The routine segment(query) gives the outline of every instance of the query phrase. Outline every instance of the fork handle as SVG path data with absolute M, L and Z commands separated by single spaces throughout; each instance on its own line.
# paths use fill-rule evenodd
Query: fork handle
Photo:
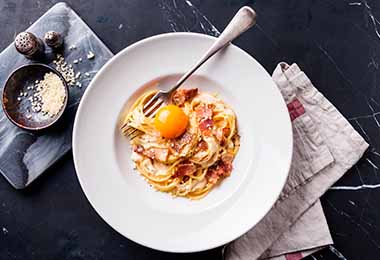
M 245 6 L 240 9 L 226 27 L 221 34 L 213 44 L 197 63 L 185 74 L 178 80 L 174 86 L 169 92 L 172 94 L 179 87 L 203 64 L 210 58 L 220 50 L 226 46 L 240 35 L 251 27 L 256 23 L 256 13 L 251 7 Z

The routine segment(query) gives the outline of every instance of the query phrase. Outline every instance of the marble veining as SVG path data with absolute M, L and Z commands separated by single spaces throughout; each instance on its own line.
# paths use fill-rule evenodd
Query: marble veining
M 329 250 L 339 259 L 343 260 L 347 260 L 347 258 L 340 252 L 334 247 L 333 246 L 329 246 Z
M 193 5 L 191 1 L 164 0 L 160 0 L 160 6 L 171 28 L 175 32 L 199 32 L 207 34 L 214 36 L 218 36 L 220 33 L 217 28 L 213 25 L 205 15 L 200 12 L 198 8 Z

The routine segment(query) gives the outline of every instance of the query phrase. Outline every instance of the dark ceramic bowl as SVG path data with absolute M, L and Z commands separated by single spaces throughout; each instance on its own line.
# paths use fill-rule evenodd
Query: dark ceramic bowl
M 44 129 L 54 124 L 63 114 L 68 102 L 68 87 L 62 75 L 56 70 L 44 64 L 35 63 L 22 66 L 12 72 L 12 73 L 7 80 L 3 89 L 2 101 L 3 109 L 8 119 L 18 127 L 29 130 L 39 130 Z M 52 72 L 60 77 L 65 87 L 65 101 L 60 111 L 54 116 L 44 115 L 41 113 L 32 112 L 30 101 L 28 99 L 32 94 L 32 90 L 28 89 L 29 86 L 35 85 L 36 80 L 40 81 L 44 78 L 44 74 Z M 19 98 L 20 93 L 26 92 L 27 96 Z

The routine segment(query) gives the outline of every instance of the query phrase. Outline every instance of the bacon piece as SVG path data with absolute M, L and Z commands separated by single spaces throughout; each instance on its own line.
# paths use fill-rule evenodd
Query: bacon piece
M 156 159 L 162 162 L 165 162 L 167 159 L 169 153 L 168 149 L 160 148 L 150 148 L 145 150 L 142 145 L 137 145 L 133 147 L 133 151 L 139 154 L 142 154 L 152 159 Z
M 214 106 L 215 105 L 209 104 L 199 104 L 195 109 L 195 111 L 199 121 L 201 121 L 205 119 L 212 119 L 213 112 Z
M 217 183 L 220 177 L 219 176 L 215 170 L 213 169 L 209 169 L 207 172 L 206 176 L 208 183 L 215 184 Z
M 233 155 L 229 153 L 225 153 L 222 157 L 216 164 L 216 166 L 210 167 L 206 175 L 207 178 L 209 183 L 215 184 L 221 177 L 229 177 L 232 171 L 232 167 Z
M 175 175 L 178 177 L 189 176 L 195 172 L 196 170 L 196 166 L 192 163 L 183 163 L 178 165 L 176 171 L 175 170 Z
M 149 148 L 151 149 L 145 150 L 144 149 L 143 154 L 148 157 L 152 159 L 156 159 L 156 157 L 155 150 L 153 148 Z
M 233 167 L 232 166 L 232 162 L 234 158 L 234 155 L 230 153 L 226 153 L 222 155 L 221 160 L 219 165 L 223 170 L 223 176 L 225 177 L 230 176 Z
M 221 157 L 222 162 L 225 163 L 232 163 L 233 159 L 234 159 L 234 155 L 228 152 L 226 153 L 224 153 Z
M 221 166 L 223 170 L 222 176 L 225 177 L 226 177 L 230 176 L 233 167 L 232 166 L 232 162 L 223 162 L 223 164 Z
M 158 148 L 148 148 L 150 149 L 146 150 L 144 154 L 149 157 L 153 159 L 156 159 L 162 162 L 166 162 L 169 153 L 168 149 Z
M 173 140 L 170 146 L 171 149 L 178 153 L 180 152 L 182 147 L 185 145 L 190 143 L 194 137 L 190 132 L 185 132 L 184 134 L 177 138 Z
M 195 109 L 196 114 L 199 121 L 199 127 L 203 135 L 208 135 L 208 136 L 212 134 L 211 130 L 212 130 L 214 123 L 212 119 L 213 111 L 214 106 L 211 104 L 199 104 Z
M 197 146 L 197 151 L 206 151 L 208 149 L 208 145 L 206 141 L 203 140 L 199 142 Z
M 199 124 L 199 127 L 201 131 L 211 130 L 214 124 L 213 120 L 211 119 L 206 119 L 202 120 Z
M 139 145 L 134 145 L 133 147 L 133 151 L 137 153 L 141 153 L 139 154 L 143 153 L 144 149 L 143 146 Z
M 196 88 L 192 89 L 180 89 L 175 91 L 172 97 L 172 102 L 177 105 L 179 106 L 183 106 L 185 102 L 190 100 L 195 97 L 198 93 L 198 89 Z
M 133 152 L 131 156 L 132 161 L 136 163 L 137 161 L 137 163 L 143 161 L 144 157 L 139 153 L 135 152 Z
M 193 134 L 192 134 L 189 132 L 185 132 L 185 133 L 178 138 L 177 138 L 179 142 L 183 144 L 187 144 L 191 142 L 193 138 Z
M 216 138 L 219 142 L 220 144 L 224 145 L 225 139 L 230 133 L 230 128 L 226 127 L 224 128 L 218 128 L 215 132 L 214 134 Z
M 202 120 L 199 124 L 199 128 L 202 133 L 207 136 L 211 135 L 212 133 L 212 131 L 211 131 L 213 127 L 214 123 L 212 119 L 206 119 Z
M 225 127 L 224 129 L 223 127 L 222 133 L 223 131 L 223 136 L 226 137 L 228 137 L 230 135 L 231 131 L 231 129 L 227 127 Z

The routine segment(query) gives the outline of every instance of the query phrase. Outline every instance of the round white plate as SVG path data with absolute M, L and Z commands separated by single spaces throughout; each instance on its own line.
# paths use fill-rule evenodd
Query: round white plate
M 154 191 L 132 167 L 130 146 L 127 139 L 121 135 L 118 122 L 136 97 L 160 81 L 160 87 L 168 87 L 182 73 L 189 69 L 216 39 L 202 34 L 186 33 L 170 33 L 152 37 L 131 45 L 112 58 L 97 74 L 84 94 L 76 116 L 73 134 L 73 152 L 76 171 L 83 190 L 92 206 L 107 223 L 126 237 L 140 244 L 159 250 L 173 252 L 191 252 L 209 249 L 228 243 L 245 233 L 262 219 L 277 199 L 285 183 L 290 165 L 292 152 L 292 134 L 291 125 L 286 107 L 280 93 L 269 75 L 257 61 L 236 46 L 231 45 L 211 59 L 185 83 L 185 87 L 197 87 L 202 91 L 215 92 L 236 111 L 241 139 L 241 148 L 233 164 L 234 168 L 232 174 L 200 201 L 193 201 L 183 198 L 174 198 L 165 193 Z

